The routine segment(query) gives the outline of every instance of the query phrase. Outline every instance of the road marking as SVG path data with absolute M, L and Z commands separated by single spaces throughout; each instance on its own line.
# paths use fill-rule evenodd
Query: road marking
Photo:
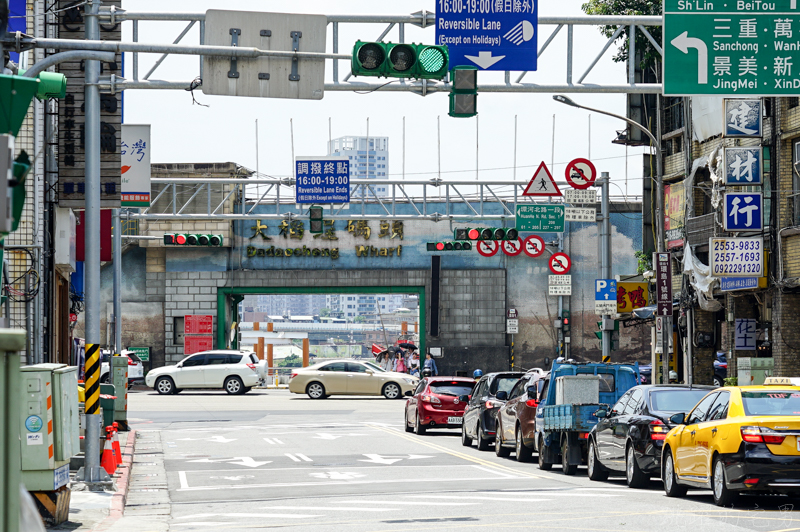
M 187 460 L 191 463 L 216 463 L 227 462 L 228 464 L 245 466 L 253 468 L 261 466 L 273 462 L 271 461 L 256 461 L 250 457 L 232 457 L 234 458 L 214 459 L 210 459 L 206 458 L 194 460 Z
M 188 484 L 185 471 L 179 471 L 179 477 L 181 489 L 185 489 L 189 487 Z
M 313 460 L 303 454 L 297 453 L 294 455 L 307 462 L 312 462 Z
M 511 473 L 517 476 L 524 476 L 529 478 L 544 479 L 549 477 L 547 477 L 516 470 L 512 468 L 491 462 L 459 452 L 453 451 L 443 446 L 431 443 L 418 438 L 414 438 L 406 435 L 396 430 L 387 429 L 382 427 L 375 426 L 376 429 L 396 436 L 443 452 L 462 459 L 474 462 L 487 467 L 500 470 L 506 473 Z
M 377 501 L 370 499 L 370 503 L 375 504 L 392 506 L 393 505 L 402 505 L 421 506 L 419 505 L 428 506 L 474 506 L 478 503 L 462 502 L 464 503 L 454 502 L 442 502 L 420 501 Z M 360 503 L 364 501 L 346 501 L 339 501 L 345 503 Z
M 271 517 L 295 519 L 323 517 L 319 515 L 304 515 L 288 513 L 287 514 L 267 513 L 210 513 L 206 514 L 194 514 L 176 517 L 173 519 L 203 518 L 214 517 Z M 172 523 L 175 524 L 181 524 L 186 525 L 193 524 L 195 523 Z M 217 525 L 222 524 L 218 522 Z
M 289 453 L 285 453 L 285 455 L 295 462 L 299 462 L 301 461 L 300 459 L 295 457 L 293 454 Z
M 314 439 L 333 440 L 345 436 L 365 436 L 365 434 L 353 434 L 355 433 L 337 435 L 330 433 L 318 433 L 317 432 L 318 436 L 311 437 Z
M 273 445 L 282 445 L 285 443 L 280 440 L 276 438 L 263 438 L 266 443 Z

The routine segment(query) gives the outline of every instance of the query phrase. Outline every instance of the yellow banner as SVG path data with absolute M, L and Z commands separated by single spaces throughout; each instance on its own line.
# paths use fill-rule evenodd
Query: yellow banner
M 636 309 L 644 307 L 648 305 L 648 283 L 644 282 L 617 282 L 617 313 L 629 313 Z

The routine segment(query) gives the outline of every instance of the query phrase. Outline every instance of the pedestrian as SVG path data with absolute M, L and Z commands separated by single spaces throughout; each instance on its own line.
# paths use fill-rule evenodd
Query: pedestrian
M 394 350 L 390 347 L 385 355 L 382 363 L 380 367 L 386 371 L 392 371 L 393 369 Z
M 397 356 L 397 360 L 395 368 L 395 372 L 406 373 L 407 369 L 404 358 L 402 353 L 398 353 Z
M 419 355 L 415 353 L 412 357 L 410 363 L 410 374 L 415 376 L 419 376 Z
M 438 370 L 435 362 L 432 357 L 430 353 L 427 353 L 423 369 L 430 369 L 433 376 L 438 376 Z

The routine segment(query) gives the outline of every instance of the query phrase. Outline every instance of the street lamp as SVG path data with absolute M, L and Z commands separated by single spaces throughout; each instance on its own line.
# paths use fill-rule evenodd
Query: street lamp
M 660 145 L 655 136 L 646 128 L 640 124 L 623 116 L 601 110 L 588 107 L 578 104 L 571 99 L 563 95 L 554 95 L 553 99 L 558 102 L 574 107 L 579 108 L 617 118 L 639 129 L 649 137 L 656 149 L 656 183 L 657 187 L 656 198 L 656 214 L 654 222 L 656 228 L 657 252 L 665 252 L 665 243 L 663 210 L 664 202 L 664 186 L 662 176 L 662 162 Z

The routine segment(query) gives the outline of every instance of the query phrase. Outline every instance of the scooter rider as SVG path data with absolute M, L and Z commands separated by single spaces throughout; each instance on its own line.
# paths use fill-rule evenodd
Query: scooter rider
M 476 382 L 480 380 L 482 378 L 483 374 L 482 370 L 480 369 L 476 369 L 473 373 L 473 378 Z

